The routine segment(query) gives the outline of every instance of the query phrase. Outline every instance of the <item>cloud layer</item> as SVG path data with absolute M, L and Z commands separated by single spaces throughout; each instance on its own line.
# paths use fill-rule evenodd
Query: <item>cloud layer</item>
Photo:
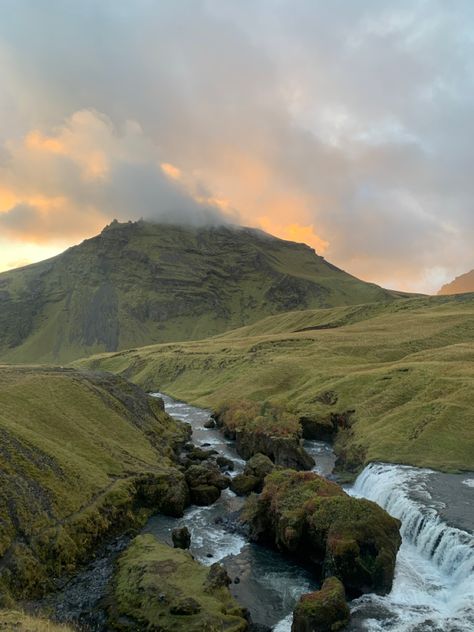
M 51 246 L 91 235 L 112 218 L 154 217 L 182 221 L 237 221 L 309 243 L 333 262 L 366 279 L 401 288 L 434 291 L 446 280 L 472 267 L 474 232 L 473 128 L 474 74 L 472 65 L 474 5 L 468 0 L 446 3 L 439 0 L 380 1 L 266 0 L 185 0 L 181 2 L 65 0 L 4 0 L 0 9 L 0 120 L 0 250 L 2 238 Z

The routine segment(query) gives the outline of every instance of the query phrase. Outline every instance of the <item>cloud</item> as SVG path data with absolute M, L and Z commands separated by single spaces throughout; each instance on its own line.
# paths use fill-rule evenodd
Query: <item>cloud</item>
M 167 163 L 161 163 L 159 151 L 155 145 L 145 138 L 139 125 L 132 121 L 126 121 L 122 130 L 118 131 L 106 116 L 90 110 L 83 110 L 75 113 L 63 124 L 47 135 L 40 130 L 31 130 L 19 141 L 8 141 L 9 161 L 0 171 L 0 231 L 19 239 L 38 243 L 86 236 L 101 229 L 112 217 L 123 220 L 142 218 L 166 222 L 201 224 L 224 223 L 229 220 L 215 204 L 204 195 L 198 200 L 179 180 L 180 170 Z
M 90 234 L 111 218 L 157 217 L 182 221 L 236 221 L 269 229 L 286 238 L 305 239 L 336 264 L 370 280 L 411 289 L 436 290 L 435 282 L 471 269 L 474 228 L 473 132 L 474 76 L 472 69 L 474 4 L 469 0 L 448 4 L 432 0 L 360 0 L 280 0 L 241 0 L 184 0 L 180 2 L 61 0 L 3 0 L 0 27 L 0 62 L 4 78 L 0 85 L 0 229 L 21 238 L 44 240 Z

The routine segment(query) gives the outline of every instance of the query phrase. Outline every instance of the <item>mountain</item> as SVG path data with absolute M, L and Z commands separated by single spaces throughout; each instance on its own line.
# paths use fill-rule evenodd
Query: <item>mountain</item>
M 471 292 L 474 292 L 474 269 L 469 272 L 464 274 L 457 277 L 451 282 L 442 286 L 437 295 L 448 295 Z
M 215 410 L 223 403 L 237 399 L 266 402 L 285 407 L 299 418 L 308 439 L 334 439 L 339 468 L 355 473 L 372 461 L 394 462 L 449 471 L 474 470 L 474 427 L 472 414 L 474 402 L 474 293 L 459 296 L 400 299 L 393 302 L 292 312 L 269 317 L 249 326 L 206 340 L 152 346 L 85 359 L 77 364 L 122 374 L 148 390 L 161 390 L 175 397 Z
M 308 246 L 278 239 L 255 229 L 219 226 L 202 228 L 154 224 L 141 221 L 124 223 L 114 221 L 99 234 L 49 260 L 0 274 L 0 359 L 9 362 L 65 362 L 94 353 L 164 342 L 203 338 L 254 322 L 266 316 L 290 310 L 349 305 L 362 303 L 393 300 L 396 294 L 357 279 L 327 262 Z

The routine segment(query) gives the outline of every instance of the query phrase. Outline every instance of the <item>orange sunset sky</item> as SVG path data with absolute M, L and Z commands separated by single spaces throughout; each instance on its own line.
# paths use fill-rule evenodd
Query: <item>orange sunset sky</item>
M 148 219 L 192 224 L 228 222 L 257 227 L 284 238 L 307 243 L 333 263 L 366 280 L 402 290 L 436 292 L 443 283 L 474 267 L 473 153 L 474 57 L 474 3 L 461 0 L 453 4 L 416 0 L 392 2 L 382 0 L 284 1 L 183 0 L 179 2 L 67 0 L 2 0 L 0 10 L 0 271 L 49 257 L 98 232 L 111 220 Z

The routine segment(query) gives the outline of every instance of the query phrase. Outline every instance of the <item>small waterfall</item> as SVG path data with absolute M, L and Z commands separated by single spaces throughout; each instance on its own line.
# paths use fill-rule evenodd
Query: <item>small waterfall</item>
M 474 538 L 470 533 L 448 525 L 438 514 L 439 507 L 428 492 L 426 481 L 428 476 L 437 476 L 434 472 L 407 466 L 373 463 L 364 469 L 349 492 L 355 496 L 367 498 L 377 503 L 402 522 L 401 531 L 403 543 L 398 556 L 394 585 L 390 596 L 372 599 L 400 615 L 391 625 L 379 626 L 375 623 L 367 629 L 415 630 L 474 630 Z M 366 596 L 360 600 L 360 604 L 367 604 L 368 600 Z

